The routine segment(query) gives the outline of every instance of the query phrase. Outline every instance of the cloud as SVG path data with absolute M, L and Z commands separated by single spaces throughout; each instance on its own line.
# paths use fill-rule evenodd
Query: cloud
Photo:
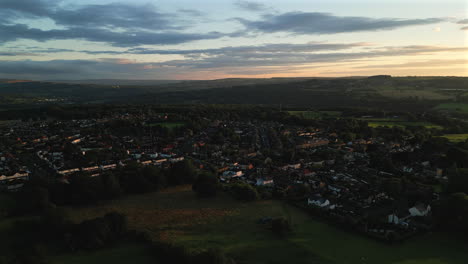
M 431 67 L 444 67 L 448 65 L 466 65 L 466 60 L 448 60 L 412 61 L 408 59 L 409 63 L 380 65 L 373 66 L 368 64 L 370 59 L 404 56 L 433 55 L 440 53 L 468 53 L 468 47 L 418 46 L 378 47 L 355 43 L 342 45 L 348 45 L 348 49 L 339 46 L 313 50 L 304 45 L 325 45 L 312 42 L 312 44 L 300 44 L 295 50 L 293 44 L 284 44 L 266 45 L 266 51 L 261 52 L 249 46 L 244 47 L 248 52 L 237 49 L 229 50 L 229 46 L 223 53 L 220 49 L 209 53 L 205 50 L 201 56 L 188 56 L 183 59 L 160 62 L 140 62 L 123 58 L 105 58 L 93 60 L 60 60 L 42 61 L 20 60 L 7 60 L 0 62 L 0 75 L 5 78 L 54 79 L 76 79 L 78 75 L 83 78 L 158 79 L 185 78 L 182 76 L 194 76 L 208 72 L 222 76 L 226 74 L 236 74 L 249 75 L 273 73 L 280 74 L 289 74 L 295 71 L 317 68 L 329 67 L 338 63 L 366 63 L 365 69 L 375 68 L 380 69 L 403 69 L 408 68 L 419 69 L 427 69 Z
M 468 19 L 464 19 L 459 21 L 458 20 L 457 24 L 468 24 Z
M 74 39 L 78 39 L 97 42 L 106 42 L 116 46 L 152 45 L 159 44 L 163 45 L 172 44 L 178 44 L 197 40 L 216 39 L 227 35 L 219 32 L 198 33 L 162 32 L 135 31 L 131 32 L 126 31 L 122 32 L 112 31 L 104 29 L 92 28 L 68 29 L 40 30 L 42 29 L 31 28 L 27 25 L 23 24 L 17 24 L 13 25 L 0 25 L 0 43 L 22 39 L 30 39 L 40 41 Z
M 241 18 L 236 19 L 247 28 L 246 29 L 258 32 L 266 33 L 285 32 L 299 34 L 330 34 L 350 32 L 388 30 L 404 27 L 420 25 L 424 25 L 438 23 L 446 20 L 442 18 L 410 19 L 386 18 L 379 19 L 366 17 L 336 16 L 328 13 L 310 12 L 289 12 L 281 14 L 270 14 L 262 16 L 262 19 L 254 21 Z
M 255 12 L 264 11 L 268 9 L 269 7 L 262 3 L 252 1 L 240 0 L 239 0 L 234 3 L 238 8 L 248 11 L 251 11 Z
M 138 5 L 115 3 L 98 5 L 70 6 L 55 5 L 59 1 L 51 0 L 2 0 L 2 8 L 0 12 L 0 44 L 21 39 L 28 39 L 40 41 L 78 39 L 96 42 L 104 42 L 116 46 L 153 45 L 179 44 L 199 40 L 215 39 L 227 36 L 234 36 L 231 34 L 223 34 L 218 32 L 190 33 L 184 30 L 192 25 L 195 21 L 186 21 L 181 15 L 160 12 L 153 4 Z M 18 23 L 16 19 L 21 17 L 38 18 L 49 18 L 57 25 L 59 29 L 41 29 Z M 195 10 L 182 10 L 186 15 L 188 11 L 194 16 Z
M 138 47 L 136 48 L 131 48 L 123 51 L 101 50 L 96 51 L 64 49 L 58 49 L 52 48 L 42 49 L 35 47 L 29 47 L 25 50 L 17 51 L 19 52 L 53 53 L 68 52 L 75 52 L 84 53 L 92 55 L 101 55 L 99 54 L 116 55 L 136 54 L 145 55 L 181 55 L 196 58 L 202 56 L 210 56 L 226 54 L 249 54 L 253 56 L 261 56 L 261 54 L 269 54 L 269 56 L 284 54 L 295 52 L 309 52 L 330 51 L 343 50 L 347 49 L 372 46 L 372 44 L 362 42 L 354 43 L 337 43 L 315 42 L 311 42 L 303 44 L 292 44 L 286 43 L 268 44 L 253 46 L 243 46 L 231 47 L 233 46 L 209 49 L 155 49 Z
M 32 17 L 41 17 L 48 16 L 57 6 L 58 0 L 2 0 L 0 4 L 1 4 L 0 15 L 4 18 Z
M 441 32 L 441 27 L 434 27 L 432 30 L 435 32 Z
M 180 9 L 177 11 L 186 15 L 197 17 L 200 17 L 205 15 L 205 13 L 201 11 L 193 9 Z
M 466 30 L 464 31 L 468 30 L 468 26 L 466 26 L 459 29 L 464 30 Z
M 418 61 L 414 61 L 402 63 L 393 64 L 371 65 L 362 66 L 356 67 L 354 68 L 361 69 L 370 69 L 381 68 L 385 69 L 390 68 L 400 69 L 405 68 L 423 68 L 444 67 L 458 65 L 467 65 L 468 61 L 467 59 L 453 59 L 451 60 L 432 60 Z
M 160 30 L 171 30 L 184 28 L 179 24 L 183 22 L 176 14 L 166 14 L 158 11 L 155 6 L 151 4 L 139 5 L 135 5 L 116 3 L 101 5 L 88 5 L 73 9 L 61 9 L 54 12 L 49 15 L 57 24 L 66 26 L 77 27 L 84 27 L 88 28 L 92 27 L 107 28 L 135 29 Z
M 3 56 L 13 57 L 18 56 L 39 56 L 41 55 L 29 52 L 0 52 L 0 57 Z

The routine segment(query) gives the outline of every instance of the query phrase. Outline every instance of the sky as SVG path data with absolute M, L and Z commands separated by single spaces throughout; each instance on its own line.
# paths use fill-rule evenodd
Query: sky
M 306 77 L 364 76 L 386 74 L 397 76 L 468 76 L 468 0 L 254 0 L 99 0 L 0 0 L 0 79 L 64 80 L 97 79 L 177 79 L 185 80 L 235 78 Z

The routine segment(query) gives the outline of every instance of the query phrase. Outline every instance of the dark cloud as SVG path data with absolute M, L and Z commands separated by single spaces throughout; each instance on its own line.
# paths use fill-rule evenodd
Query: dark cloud
M 253 21 L 241 18 L 237 19 L 249 30 L 266 33 L 285 32 L 300 34 L 329 34 L 349 32 L 387 30 L 410 26 L 431 24 L 440 22 L 446 20 L 441 18 L 413 19 L 407 19 L 385 18 L 380 19 L 365 17 L 354 17 L 336 16 L 328 13 L 308 12 L 287 12 L 289 13 L 264 15 L 261 20 Z
M 150 4 L 142 5 L 135 5 L 116 3 L 102 5 L 88 5 L 75 9 L 61 9 L 50 14 L 50 18 L 60 25 L 75 27 L 82 27 L 93 28 L 91 27 L 108 28 L 138 29 L 157 30 L 172 30 L 182 28 L 179 17 L 174 14 L 166 14 L 158 11 L 155 6 Z
M 20 17 L 44 17 L 50 15 L 51 13 L 56 7 L 58 0 L 0 0 L 0 13 L 1 17 L 5 18 Z
M 177 14 L 162 13 L 154 6 L 150 4 L 142 5 L 136 5 L 116 3 L 101 5 L 87 5 L 71 8 L 66 8 L 54 4 L 58 1 L 50 0 L 0 0 L 1 9 L 0 14 L 0 44 L 19 39 L 30 39 L 40 41 L 72 39 L 79 39 L 97 42 L 104 42 L 116 46 L 150 45 L 157 44 L 176 44 L 199 40 L 216 39 L 225 36 L 231 36 L 231 34 L 222 34 L 218 32 L 194 33 L 188 33 L 182 30 L 189 26 L 194 21 L 187 21 Z M 39 17 L 52 19 L 54 23 L 63 28 L 47 30 L 36 28 L 23 24 L 15 23 L 15 19 L 19 17 Z M 194 14 L 195 10 L 184 10 L 185 13 L 190 12 Z
M 268 44 L 256 46 L 249 46 L 227 47 L 212 49 L 175 50 L 159 50 L 143 48 L 136 48 L 128 50 L 127 53 L 138 54 L 180 55 L 215 55 L 238 54 L 245 54 L 248 56 L 255 54 L 268 54 L 273 55 L 272 53 L 280 54 L 278 53 L 303 52 L 312 52 L 326 50 L 338 50 L 347 49 L 355 47 L 359 47 L 369 45 L 365 43 L 351 43 L 347 44 L 337 43 L 331 43 L 311 42 L 304 44 Z
M 123 51 L 113 51 L 109 50 L 93 51 L 82 50 L 60 49 L 50 48 L 46 49 L 42 49 L 35 47 L 28 47 L 27 51 L 31 52 L 44 53 L 77 52 L 95 55 L 103 54 L 114 55 L 134 54 L 153 55 L 182 55 L 190 57 L 209 56 L 222 55 L 249 54 L 246 56 L 266 56 L 264 54 L 269 57 L 276 55 L 286 55 L 291 53 L 304 52 L 332 51 L 349 49 L 357 47 L 365 47 L 371 45 L 367 43 L 335 43 L 313 42 L 302 44 L 290 44 L 286 43 L 274 44 L 267 44 L 255 46 L 243 46 L 231 47 L 233 46 L 210 49 L 190 49 L 186 50 L 172 49 L 161 50 L 163 49 L 137 48 L 133 48 Z
M 234 3 L 238 8 L 249 11 L 255 11 L 255 12 L 267 10 L 268 8 L 267 6 L 263 4 L 258 2 L 242 0 L 239 0 Z
M 39 54 L 28 52 L 0 52 L 0 57 L 3 56 L 11 57 L 20 56 L 40 56 Z
M 31 39 L 39 41 L 55 40 L 76 39 L 99 42 L 106 42 L 116 46 L 152 45 L 157 44 L 165 45 L 170 44 L 178 44 L 196 40 L 211 39 L 217 39 L 226 35 L 218 32 L 200 33 L 159 32 L 137 31 L 127 32 L 129 31 L 122 32 L 112 31 L 104 29 L 92 28 L 82 28 L 46 30 L 31 28 L 24 24 L 16 24 L 14 25 L 0 25 L 0 43 L 3 42 L 13 41 L 19 39 Z

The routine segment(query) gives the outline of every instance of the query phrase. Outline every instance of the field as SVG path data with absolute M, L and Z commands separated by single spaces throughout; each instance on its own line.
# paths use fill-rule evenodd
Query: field
M 434 109 L 439 110 L 444 110 L 454 112 L 464 113 L 468 113 L 468 104 L 458 103 L 445 103 L 439 105 Z
M 64 263 L 71 264 L 81 264 L 85 263 L 90 264 L 101 264 L 105 263 L 120 264 L 134 263 L 135 264 L 156 264 L 155 257 L 151 255 L 151 250 L 144 245 L 126 243 L 112 247 L 97 251 L 77 252 L 67 255 L 56 256 L 50 259 L 50 264 L 60 264 Z
M 184 123 L 172 122 L 163 122 L 159 123 L 154 123 L 149 125 L 152 126 L 159 126 L 164 127 L 170 129 L 172 129 L 184 126 L 185 125 Z
M 452 142 L 463 142 L 468 139 L 468 134 L 447 134 L 442 137 L 444 137 L 448 139 Z
M 251 203 L 240 203 L 223 194 L 214 199 L 197 199 L 188 185 L 168 190 L 158 193 L 153 193 L 127 197 L 120 200 L 106 202 L 94 207 L 77 209 L 71 211 L 76 221 L 98 216 L 112 210 L 119 211 L 128 214 L 131 227 L 149 232 L 154 239 L 161 239 L 188 246 L 196 250 L 211 247 L 221 247 L 239 263 L 366 263 L 399 264 L 465 264 L 468 257 L 466 250 L 468 243 L 457 241 L 453 238 L 440 234 L 426 234 L 396 245 L 387 245 L 337 228 L 313 219 L 302 211 L 278 201 L 262 201 Z M 258 219 L 265 217 L 277 217 L 284 216 L 292 222 L 294 232 L 286 238 L 277 237 L 268 228 L 257 223 Z
M 451 99 L 454 97 L 449 95 L 438 93 L 437 91 L 431 90 L 401 89 L 395 89 L 391 88 L 393 89 L 380 90 L 377 92 L 381 95 L 390 98 L 395 99 L 412 98 L 410 97 L 415 98 L 429 100 L 444 100 Z
M 289 114 L 300 117 L 306 119 L 318 119 L 323 118 L 340 117 L 342 113 L 338 111 L 288 111 Z
M 403 121 L 371 121 L 368 123 L 369 127 L 378 127 L 383 126 L 394 127 L 398 127 L 417 126 L 422 126 L 428 128 L 442 129 L 442 127 L 428 122 L 424 122 L 418 121 L 419 122 Z

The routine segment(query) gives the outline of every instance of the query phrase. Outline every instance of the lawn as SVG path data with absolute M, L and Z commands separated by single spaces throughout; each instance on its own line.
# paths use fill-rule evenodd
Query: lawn
M 301 210 L 287 205 L 280 201 L 260 201 L 252 203 L 241 203 L 233 200 L 224 193 L 213 199 L 198 199 L 188 186 L 167 190 L 162 192 L 131 196 L 119 200 L 102 203 L 98 206 L 73 210 L 72 212 L 77 219 L 84 219 L 101 215 L 110 210 L 115 210 L 128 214 L 131 227 L 149 232 L 154 239 L 161 239 L 188 246 L 196 250 L 212 247 L 221 247 L 240 263 L 352 263 L 413 264 L 463 264 L 468 259 L 467 242 L 460 242 L 451 237 L 436 233 L 421 235 L 402 244 L 392 245 L 384 244 L 356 234 L 344 231 L 320 221 L 315 220 Z M 286 238 L 279 238 L 264 226 L 255 223 L 260 217 L 273 217 L 284 216 L 291 220 L 294 232 Z
M 444 137 L 448 139 L 452 142 L 463 142 L 468 139 L 468 134 L 447 134 L 442 137 Z
M 137 264 L 156 264 L 155 257 L 151 255 L 151 249 L 144 245 L 129 243 L 126 243 L 118 245 L 111 248 L 102 249 L 97 251 L 89 251 L 75 252 L 70 254 L 53 257 L 49 259 L 51 264 L 60 264 L 64 263 L 71 264 L 102 264 L 106 263 L 119 264 L 126 264 L 130 263 Z
M 434 108 L 437 110 L 445 110 L 454 112 L 467 113 L 468 113 L 468 104 L 458 103 L 442 103 L 444 104 L 440 104 Z
M 288 111 L 289 114 L 300 117 L 306 119 L 318 119 L 323 118 L 340 117 L 342 113 L 339 111 Z

